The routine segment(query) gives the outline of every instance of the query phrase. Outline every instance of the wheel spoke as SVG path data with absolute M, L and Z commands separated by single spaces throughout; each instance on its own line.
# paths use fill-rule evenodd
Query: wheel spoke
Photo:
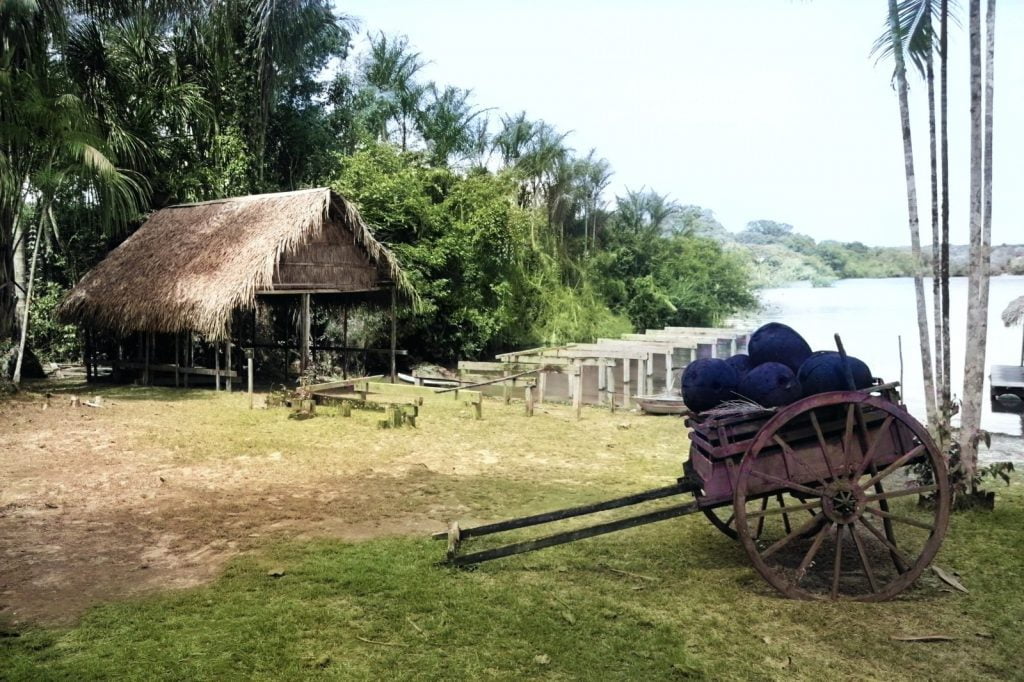
M 821 497 L 821 492 L 817 490 L 780 478 L 776 476 L 755 470 L 751 467 L 750 474 L 769 482 L 775 483 L 784 487 L 816 497 Z
M 830 525 L 826 524 L 821 527 L 814 539 L 811 546 L 799 565 L 794 578 L 798 584 L 806 574 L 807 569 L 819 550 L 824 539 L 828 532 L 835 524 Z
M 937 491 L 938 487 L 935 483 L 931 485 L 909 488 L 892 491 L 884 492 L 872 495 L 866 495 L 864 499 L 869 502 L 876 501 L 881 501 L 896 498 Z
M 842 547 L 842 526 L 837 524 L 836 528 L 835 549 L 832 586 L 831 591 L 831 598 L 835 600 L 838 596 L 841 569 Z
M 883 438 L 885 434 L 889 429 L 894 419 L 892 415 L 888 415 L 879 429 L 876 431 L 875 436 L 856 473 L 855 480 L 860 478 L 867 470 L 871 465 Z
M 783 494 L 779 493 L 776 495 L 776 499 L 779 505 L 783 518 L 784 529 L 787 534 L 792 530 L 788 514 L 785 509 L 785 503 L 782 495 Z
M 911 459 L 920 455 L 925 450 L 925 446 L 921 444 L 906 453 L 891 463 L 884 469 L 875 475 L 868 481 L 860 486 L 861 490 L 865 490 L 884 479 Z
M 761 559 L 766 559 L 773 554 L 787 545 L 794 539 L 810 531 L 821 522 L 821 516 L 816 516 L 801 526 L 767 548 L 761 555 Z
M 858 536 L 854 524 L 849 524 L 848 527 L 859 555 L 860 561 L 866 575 L 872 592 L 878 592 L 878 587 L 869 560 L 864 550 L 860 537 Z
M 862 517 L 859 520 L 874 536 L 888 548 L 890 555 L 893 559 L 895 567 L 900 574 L 905 573 L 911 565 L 911 563 L 904 554 L 875 527 L 865 518 Z
M 835 476 L 828 454 L 827 446 L 823 432 L 816 414 L 814 410 L 810 410 L 809 414 L 812 425 L 816 434 L 820 450 L 827 469 L 828 469 L 830 478 L 834 478 Z
M 816 508 L 821 506 L 821 500 L 809 502 L 798 505 L 785 506 L 778 508 L 764 509 L 760 511 L 749 512 L 747 516 L 754 517 L 760 517 L 778 514 L 786 514 L 793 512 L 807 509 L 808 510 Z
M 898 522 L 930 531 L 934 531 L 934 526 L 915 519 L 894 514 L 870 507 L 864 507 L 865 511 L 885 519 L 889 519 Z
M 851 456 L 852 441 L 854 422 L 854 406 L 852 403 L 847 406 L 847 414 L 844 434 L 842 442 L 842 446 L 844 457 L 844 462 L 847 472 L 853 471 Z

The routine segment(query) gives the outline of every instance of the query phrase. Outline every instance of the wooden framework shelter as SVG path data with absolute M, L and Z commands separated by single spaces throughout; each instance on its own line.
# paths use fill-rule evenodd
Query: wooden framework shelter
M 745 351 L 749 332 L 730 328 L 684 327 L 669 327 L 638 334 L 627 334 L 618 339 L 601 338 L 594 343 L 579 343 L 529 349 L 497 355 L 504 371 L 512 373 L 532 368 L 561 367 L 561 374 L 541 370 L 537 376 L 538 399 L 567 397 L 573 404 L 592 403 L 629 407 L 632 399 L 668 392 L 678 388 L 676 378 L 680 369 L 698 358 L 725 357 Z M 485 363 L 460 363 L 460 368 L 469 371 L 485 371 Z
M 147 221 L 80 281 L 60 306 L 60 318 L 84 327 L 88 340 L 94 330 L 107 330 L 123 337 L 139 334 L 141 353 L 133 363 L 118 357 L 121 368 L 141 370 L 144 382 L 150 383 L 153 371 L 174 372 L 176 385 L 181 377 L 213 374 L 218 388 L 222 377 L 230 390 L 231 380 L 242 372 L 231 351 L 237 346 L 256 349 L 255 314 L 259 300 L 277 303 L 284 296 L 299 305 L 300 368 L 304 371 L 311 361 L 310 323 L 312 299 L 345 304 L 345 339 L 341 350 L 365 353 L 372 349 L 347 349 L 347 306 L 355 302 L 390 307 L 391 327 L 389 355 L 392 379 L 396 374 L 396 320 L 399 297 L 415 305 L 417 297 L 392 253 L 377 240 L 352 204 L 326 187 L 299 191 L 247 196 L 173 206 L 154 212 Z M 196 367 L 191 356 L 193 333 L 213 344 L 213 369 Z M 151 362 L 156 334 L 174 336 L 174 362 L 159 364 Z M 247 312 L 253 316 L 253 333 L 247 343 L 237 335 L 237 325 Z M 219 366 L 223 346 L 224 367 Z

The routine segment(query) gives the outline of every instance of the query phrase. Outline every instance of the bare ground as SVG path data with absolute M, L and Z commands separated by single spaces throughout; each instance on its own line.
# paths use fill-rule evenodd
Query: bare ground
M 528 421 L 517 408 L 488 401 L 482 423 L 471 419 L 471 411 L 459 402 L 427 404 L 417 430 L 377 431 L 375 413 L 358 413 L 352 420 L 323 415 L 303 423 L 288 419 L 282 410 L 246 410 L 244 398 L 205 391 L 173 392 L 148 389 L 120 389 L 107 395 L 103 409 L 69 408 L 66 396 L 55 396 L 47 409 L 40 394 L 0 402 L 0 616 L 12 623 L 68 623 L 92 604 L 163 589 L 193 586 L 215 578 L 229 558 L 276 539 L 327 537 L 353 541 L 386 535 L 423 535 L 442 528 L 449 517 L 502 516 L 502 491 L 493 482 L 594 482 L 595 490 L 615 488 L 624 456 L 630 459 L 630 488 L 642 481 L 662 485 L 677 471 L 682 433 L 679 422 L 591 411 L 577 424 L 563 408 L 547 408 Z M 664 446 L 645 447 L 642 455 L 628 454 L 638 435 L 655 435 Z

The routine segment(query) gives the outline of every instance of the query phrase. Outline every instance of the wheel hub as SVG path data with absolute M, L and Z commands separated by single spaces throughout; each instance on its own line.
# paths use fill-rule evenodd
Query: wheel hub
M 862 515 L 865 502 L 865 495 L 859 488 L 846 481 L 837 481 L 832 483 L 824 490 L 822 498 L 822 506 L 824 514 L 831 520 L 843 524 L 852 523 Z

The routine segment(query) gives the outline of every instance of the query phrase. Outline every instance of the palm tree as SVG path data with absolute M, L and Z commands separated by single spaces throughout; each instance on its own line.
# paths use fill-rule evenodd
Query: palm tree
M 426 92 L 426 86 L 416 80 L 418 74 L 427 64 L 418 53 L 411 50 L 407 37 L 390 38 L 382 32 L 375 37 L 370 36 L 370 50 L 362 66 L 362 77 L 373 93 L 381 127 L 378 131 L 385 140 L 388 136 L 387 123 L 393 121 L 397 124 L 401 149 L 405 152 L 408 148 L 411 134 L 415 127 L 415 120 L 421 108 L 421 102 Z
M 904 36 L 908 34 L 901 27 L 899 8 L 895 0 L 889 0 L 889 33 L 895 65 L 895 79 L 899 106 L 904 153 L 904 161 L 908 210 L 908 223 L 910 231 L 912 255 L 915 263 L 914 283 L 917 308 L 918 326 L 927 415 L 929 424 L 935 429 L 938 423 L 930 338 L 923 280 L 923 262 L 920 243 L 918 205 L 909 112 L 908 95 L 904 57 Z
M 981 57 L 981 19 L 980 0 L 970 0 L 968 6 L 970 49 L 971 148 L 970 193 L 970 264 L 968 288 L 968 316 L 960 442 L 963 471 L 969 492 L 973 492 L 973 479 L 977 464 L 977 453 L 980 436 L 981 407 L 983 396 L 990 268 L 993 95 L 995 1 L 988 0 L 986 15 L 986 66 L 984 76 L 984 103 L 982 99 L 983 75 Z
M 42 248 L 47 241 L 47 229 L 57 231 L 57 220 L 55 215 L 56 197 L 71 193 L 95 205 L 106 225 L 113 229 L 123 226 L 136 215 L 145 203 L 146 188 L 143 180 L 116 168 L 105 150 L 110 148 L 109 142 L 98 137 L 93 130 L 95 123 L 83 101 L 71 94 L 60 93 L 45 101 L 35 125 L 44 135 L 37 150 L 40 161 L 27 176 L 26 183 L 34 198 L 34 212 L 38 218 L 26 290 L 18 351 L 13 378 L 14 385 L 20 384 L 36 270 Z
M 435 165 L 447 164 L 454 157 L 461 159 L 473 153 L 474 149 L 479 147 L 478 130 L 473 127 L 474 121 L 486 111 L 474 109 L 469 102 L 471 91 L 449 86 L 440 89 L 432 82 L 427 89 L 429 94 L 428 102 L 418 116 L 418 126 L 427 146 L 431 162 Z

